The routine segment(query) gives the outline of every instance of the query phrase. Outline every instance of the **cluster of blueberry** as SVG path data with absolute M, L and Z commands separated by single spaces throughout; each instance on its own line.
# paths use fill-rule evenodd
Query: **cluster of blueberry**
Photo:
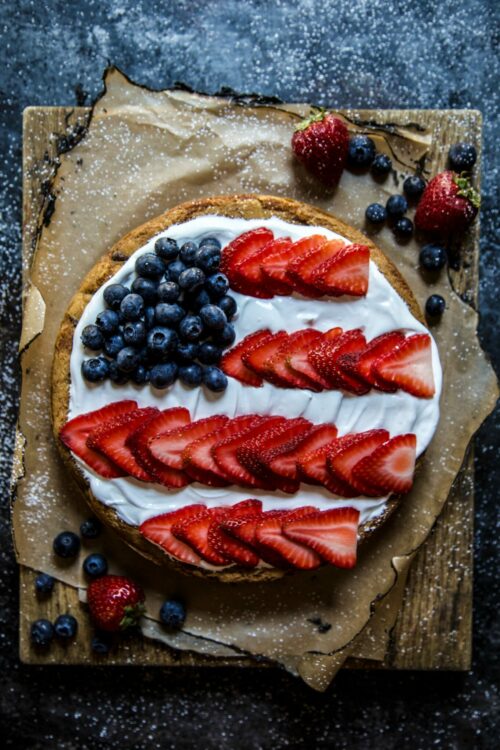
M 85 360 L 81 366 L 84 379 L 94 383 L 109 379 L 120 385 L 130 380 L 139 385 L 149 382 L 156 388 L 167 388 L 178 378 L 188 386 L 205 385 L 214 392 L 224 391 L 227 386 L 227 378 L 217 366 L 224 350 L 235 341 L 235 331 L 230 322 L 238 308 L 233 297 L 228 295 L 229 285 L 227 277 L 218 270 L 221 257 L 221 244 L 215 237 L 204 238 L 199 245 L 188 240 L 180 248 L 175 240 L 163 237 L 156 241 L 153 253 L 145 253 L 138 258 L 135 265 L 137 275 L 130 289 L 121 284 L 111 284 L 104 289 L 104 299 L 108 308 L 97 315 L 95 323 L 84 327 L 81 338 L 85 348 L 105 354 Z

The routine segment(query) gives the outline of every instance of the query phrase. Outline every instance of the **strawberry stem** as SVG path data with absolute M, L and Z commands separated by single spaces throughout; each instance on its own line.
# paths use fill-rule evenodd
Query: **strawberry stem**
M 464 172 L 460 175 L 456 175 L 454 178 L 455 183 L 459 189 L 457 195 L 468 199 L 475 208 L 480 208 L 480 195 L 472 186 L 469 179 Z
M 311 124 L 315 122 L 319 122 L 325 118 L 328 113 L 326 109 L 321 107 L 311 107 L 309 116 L 304 119 L 295 127 L 295 131 L 299 131 L 306 130 Z
M 123 630 L 136 626 L 145 611 L 145 607 L 143 603 L 139 603 L 133 606 L 126 606 L 124 609 L 124 616 L 120 622 L 120 629 Z

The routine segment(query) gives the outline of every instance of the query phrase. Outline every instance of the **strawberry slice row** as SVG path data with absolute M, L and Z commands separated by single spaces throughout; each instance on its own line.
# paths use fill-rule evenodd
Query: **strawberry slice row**
M 418 397 L 429 398 L 436 393 L 433 374 L 431 340 L 429 334 L 415 334 L 406 337 L 402 331 L 387 332 L 367 343 L 361 329 L 343 331 L 339 326 L 322 333 L 311 328 L 289 334 L 284 331 L 272 332 L 266 329 L 250 334 L 224 355 L 220 366 L 226 374 L 247 385 L 262 387 L 264 380 L 278 387 L 306 389 L 318 392 L 322 390 L 343 390 L 356 395 L 363 395 L 373 389 L 385 392 L 395 392 L 398 388 Z
M 294 242 L 289 238 L 275 238 L 271 230 L 262 227 L 245 232 L 236 238 L 223 249 L 220 269 L 227 275 L 233 290 L 251 296 L 268 299 L 276 295 L 290 295 L 295 292 L 312 299 L 326 295 L 336 297 L 344 295 L 365 296 L 368 288 L 370 251 L 368 247 L 358 244 L 348 244 L 341 240 L 329 240 L 321 235 L 313 235 Z
M 299 491 L 301 482 L 322 486 L 335 495 L 342 497 L 378 497 L 391 493 L 404 493 L 411 490 L 416 457 L 416 437 L 412 434 L 391 437 L 386 430 L 380 429 L 338 436 L 336 427 L 331 424 L 313 425 L 304 418 L 291 419 L 280 416 L 247 415 L 231 419 L 222 414 L 191 421 L 188 410 L 180 406 L 162 411 L 152 407 L 138 408 L 136 402 L 126 401 L 77 417 L 66 424 L 60 434 L 62 441 L 97 473 L 107 478 L 130 476 L 140 481 L 161 484 L 170 489 L 180 488 L 194 481 L 208 486 L 221 487 L 232 485 L 291 494 Z
M 261 501 L 254 499 L 249 499 L 233 505 L 208 508 L 201 504 L 195 504 L 151 518 L 140 525 L 141 534 L 172 557 L 184 563 L 198 565 L 203 561 L 214 566 L 240 566 L 251 569 L 263 562 L 276 568 L 310 570 L 327 563 L 343 568 L 352 568 L 356 562 L 359 511 L 350 507 L 320 511 L 310 505 L 287 511 L 263 511 Z

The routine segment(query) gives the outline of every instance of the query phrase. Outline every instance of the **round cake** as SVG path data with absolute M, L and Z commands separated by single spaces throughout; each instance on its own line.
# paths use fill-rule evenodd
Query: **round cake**
M 414 470 L 434 434 L 438 419 L 442 375 L 437 349 L 410 288 L 390 260 L 366 236 L 327 213 L 297 201 L 272 196 L 238 195 L 204 199 L 179 205 L 127 234 L 90 270 L 68 307 L 56 342 L 52 379 L 53 432 L 66 466 L 83 491 L 94 513 L 129 545 L 153 562 L 227 582 L 271 580 L 290 572 L 331 564 L 349 568 L 355 564 L 357 545 L 381 526 L 412 486 Z

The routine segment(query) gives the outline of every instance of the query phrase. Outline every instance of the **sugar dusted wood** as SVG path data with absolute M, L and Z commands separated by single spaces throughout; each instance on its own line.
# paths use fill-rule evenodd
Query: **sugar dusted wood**
M 410 571 L 404 601 L 391 640 L 390 648 L 384 664 L 353 659 L 347 666 L 413 669 L 469 669 L 471 659 L 473 471 L 471 452 L 428 541 L 417 554 Z M 96 656 L 90 651 L 91 628 L 75 589 L 57 582 L 54 594 L 46 600 L 37 600 L 34 594 L 34 571 L 21 567 L 20 656 L 27 663 L 102 664 L 128 664 L 168 666 L 219 666 L 223 665 L 256 666 L 257 662 L 246 658 L 225 660 L 183 652 L 175 652 L 156 641 L 127 638 L 107 657 Z M 88 109 L 48 108 L 29 108 L 24 115 L 24 194 L 23 203 L 24 231 L 23 252 L 25 269 L 29 268 L 40 208 L 48 204 L 41 187 L 49 175 L 50 161 L 56 154 L 57 136 L 76 123 L 86 121 Z M 428 164 L 433 174 L 445 166 L 446 145 L 460 139 L 471 140 L 480 147 L 480 114 L 469 111 L 349 111 L 351 119 L 381 123 L 412 122 L 432 129 L 434 148 Z M 36 652 L 29 642 L 29 623 L 42 616 L 52 620 L 62 612 L 73 612 L 79 619 L 77 643 L 65 648 L 57 644 L 46 653 Z M 466 239 L 462 254 L 465 259 L 459 270 L 450 272 L 455 289 L 468 301 L 474 304 L 477 296 L 478 230 L 477 224 Z

